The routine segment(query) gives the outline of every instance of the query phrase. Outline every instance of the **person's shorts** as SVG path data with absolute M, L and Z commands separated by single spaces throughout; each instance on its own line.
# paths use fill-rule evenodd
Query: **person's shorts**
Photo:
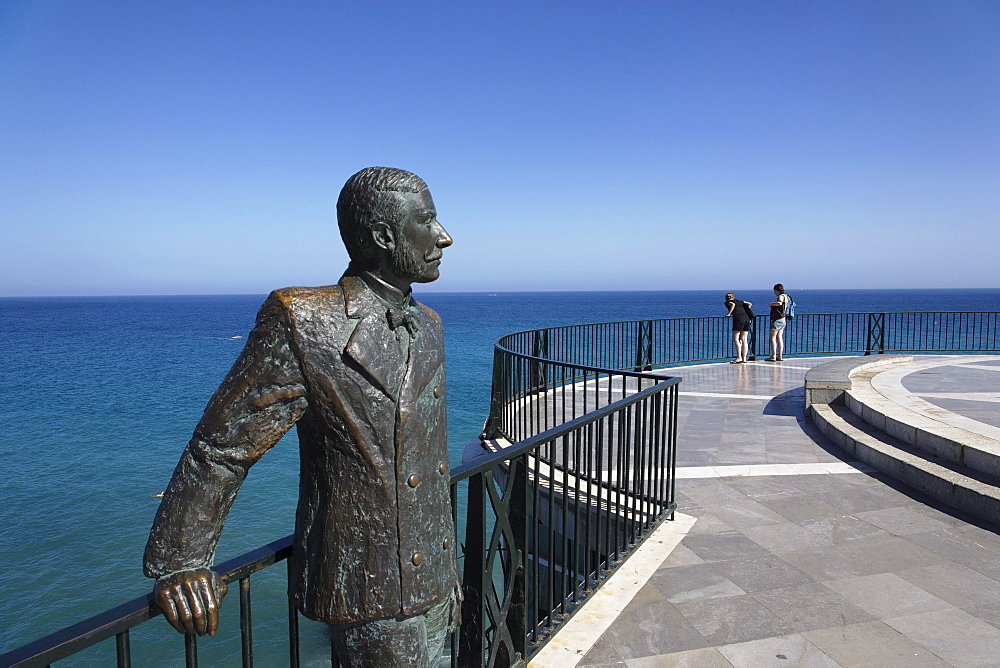
M 786 325 L 786 318 L 780 318 L 779 319 L 771 321 L 770 328 L 773 331 L 780 331 L 784 329 Z

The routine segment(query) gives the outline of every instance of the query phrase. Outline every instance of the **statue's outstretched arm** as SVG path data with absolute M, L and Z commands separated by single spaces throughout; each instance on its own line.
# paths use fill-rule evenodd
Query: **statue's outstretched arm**
M 216 546 L 227 515 L 249 468 L 258 461 L 305 412 L 307 405 L 305 386 L 297 357 L 291 349 L 286 308 L 274 294 L 263 305 L 243 351 L 211 400 L 176 468 L 159 507 L 145 551 L 144 570 L 147 576 L 158 578 L 154 594 L 169 623 L 182 632 L 214 633 L 225 586 L 208 567 L 213 563 Z

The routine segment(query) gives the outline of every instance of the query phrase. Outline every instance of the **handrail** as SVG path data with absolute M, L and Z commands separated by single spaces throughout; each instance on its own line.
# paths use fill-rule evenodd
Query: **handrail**
M 112 637 L 118 637 L 118 656 L 120 666 L 123 658 L 123 645 L 128 646 L 128 630 L 161 614 L 150 592 L 89 618 L 0 655 L 0 667 L 45 666 Z M 247 580 L 251 574 L 288 558 L 291 554 L 292 536 L 291 535 L 254 549 L 217 565 L 213 568 L 227 584 Z
M 601 368 L 603 376 L 618 379 L 651 377 L 641 373 L 680 364 L 735 358 L 729 317 L 714 316 L 698 318 L 672 318 L 581 324 L 523 331 L 502 336 L 495 341 L 493 394 L 483 436 L 514 441 L 532 433 L 510 410 L 511 404 L 533 392 L 555 389 L 559 383 L 576 382 L 579 377 L 562 375 L 557 378 L 542 376 L 556 364 L 580 370 L 580 378 Z M 952 311 L 930 312 L 903 311 L 899 312 L 801 313 L 787 321 L 785 336 L 785 355 L 848 354 L 881 354 L 889 352 L 1000 352 L 1000 311 Z M 761 355 L 767 346 L 768 315 L 757 315 L 751 327 L 751 359 Z M 508 368 L 506 376 L 498 377 L 498 370 Z M 512 369 L 518 359 L 524 368 Z

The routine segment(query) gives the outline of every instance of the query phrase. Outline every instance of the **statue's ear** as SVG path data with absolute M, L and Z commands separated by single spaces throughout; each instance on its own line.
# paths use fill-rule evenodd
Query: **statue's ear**
M 380 248 L 389 251 L 394 250 L 395 244 L 394 231 L 390 225 L 382 221 L 378 221 L 371 225 L 371 232 L 374 243 Z

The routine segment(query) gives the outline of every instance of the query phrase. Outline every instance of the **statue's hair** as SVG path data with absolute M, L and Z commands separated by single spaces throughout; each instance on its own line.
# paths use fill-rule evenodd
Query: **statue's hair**
M 419 176 L 401 169 L 375 166 L 363 169 L 349 178 L 341 190 L 337 204 L 337 215 L 341 236 L 353 263 L 360 268 L 370 268 L 377 262 L 379 250 L 372 238 L 371 231 L 374 223 L 381 221 L 395 228 L 403 212 L 402 201 L 390 193 L 418 193 L 427 189 L 427 185 Z

